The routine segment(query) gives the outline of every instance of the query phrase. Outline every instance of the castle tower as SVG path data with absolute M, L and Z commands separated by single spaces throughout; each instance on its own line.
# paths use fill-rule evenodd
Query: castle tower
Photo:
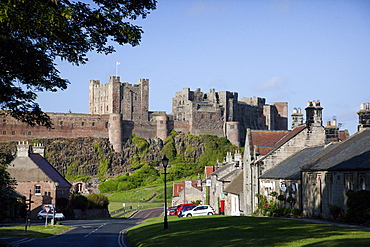
M 292 120 L 292 126 L 291 128 L 293 129 L 299 126 L 303 125 L 303 114 L 301 113 L 301 109 L 299 108 L 294 108 L 293 111 L 292 116 L 291 114 Z
M 360 106 L 360 111 L 356 113 L 359 115 L 359 118 L 358 131 L 364 130 L 362 129 L 366 128 L 370 128 L 370 103 L 361 103 Z
M 323 108 L 320 106 L 320 102 L 308 102 L 308 106 L 305 108 L 306 112 L 306 124 L 309 128 L 313 127 L 317 127 L 322 126 L 322 112 Z
M 120 105 L 121 91 L 120 89 L 121 85 L 120 81 L 120 77 L 116 76 L 110 76 L 107 84 L 101 85 L 99 80 L 90 80 L 89 89 L 89 114 L 101 114 L 120 113 L 121 109 Z
M 141 121 L 149 121 L 148 117 L 149 91 L 149 79 L 139 79 L 137 85 L 132 85 L 127 83 L 123 83 L 121 106 L 121 112 L 123 116 L 123 120 L 136 121 L 140 122 Z
M 140 110 L 140 117 L 141 121 L 148 121 L 149 103 L 149 79 L 139 79 L 139 85 L 141 85 L 140 90 L 141 95 Z
M 108 133 L 110 142 L 113 146 L 113 147 L 116 152 L 120 152 L 122 151 L 123 135 L 122 130 L 122 126 L 121 115 L 118 113 L 114 113 L 110 114 L 109 122 L 109 126 Z
M 157 127 L 157 131 L 156 136 L 161 139 L 164 140 L 168 137 L 167 117 L 166 115 L 159 115 L 161 116 L 156 116 Z
M 226 122 L 226 136 L 229 141 L 233 144 L 239 147 L 240 147 L 240 137 L 239 126 L 239 122 Z

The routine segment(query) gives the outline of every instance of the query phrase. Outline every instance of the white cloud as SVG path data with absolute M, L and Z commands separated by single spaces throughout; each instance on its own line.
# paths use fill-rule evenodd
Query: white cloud
M 276 76 L 260 84 L 256 85 L 255 90 L 259 92 L 263 92 L 279 90 L 285 88 L 286 82 L 285 78 Z

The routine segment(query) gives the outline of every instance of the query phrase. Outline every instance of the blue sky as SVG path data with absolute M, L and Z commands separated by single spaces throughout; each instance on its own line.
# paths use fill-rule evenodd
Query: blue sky
M 120 62 L 118 74 L 123 82 L 136 83 L 139 78 L 150 79 L 149 110 L 154 111 L 164 111 L 171 113 L 172 97 L 184 88 L 197 89 L 207 92 L 213 88 L 217 91 L 227 91 L 238 92 L 240 98 L 257 96 L 266 98 L 266 102 L 289 102 L 289 119 L 294 107 L 304 109 L 309 101 L 320 101 L 323 108 L 323 118 L 324 124 L 335 116 L 342 125 L 341 129 L 348 129 L 351 135 L 357 131 L 358 117 L 356 113 L 359 109 L 360 103 L 370 102 L 370 91 L 368 86 L 370 82 L 370 1 L 354 0 L 350 1 L 332 0 L 320 1 L 270 0 L 253 1 L 243 0 L 159 0 L 156 9 L 144 20 L 139 20 L 135 23 L 143 27 L 144 32 L 140 46 L 134 47 L 128 46 L 116 47 L 116 53 L 107 56 L 93 53 L 88 54 L 89 61 L 86 65 L 72 66 L 67 63 L 58 62 L 58 67 L 63 78 L 68 78 L 71 83 L 67 90 L 54 93 L 41 93 L 38 102 L 43 110 L 49 112 L 61 112 L 88 113 L 88 84 L 90 79 L 96 79 L 105 84 L 109 76 L 116 75 L 116 62 Z

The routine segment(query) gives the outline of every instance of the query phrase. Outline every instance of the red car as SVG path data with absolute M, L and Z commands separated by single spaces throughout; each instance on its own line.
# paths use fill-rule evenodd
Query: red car
M 178 216 L 181 211 L 183 210 L 184 206 L 191 205 L 196 206 L 198 205 L 192 204 L 181 204 L 177 206 L 175 215 Z
M 174 216 L 176 212 L 177 206 L 170 206 L 172 207 L 168 207 L 167 212 L 168 215 L 170 216 Z

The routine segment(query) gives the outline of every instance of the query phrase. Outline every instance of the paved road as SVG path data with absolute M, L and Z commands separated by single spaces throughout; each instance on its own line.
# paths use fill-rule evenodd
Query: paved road
M 134 226 L 143 220 L 148 218 L 160 216 L 163 212 L 163 208 L 152 209 L 142 210 L 137 213 L 130 219 L 116 220 L 67 220 L 63 221 L 64 225 L 72 226 L 76 228 L 63 234 L 43 239 L 17 238 L 0 238 L 1 241 L 7 242 L 16 246 L 43 247 L 97 247 L 101 246 L 118 247 L 125 247 L 129 246 L 125 243 L 124 236 L 125 230 Z

